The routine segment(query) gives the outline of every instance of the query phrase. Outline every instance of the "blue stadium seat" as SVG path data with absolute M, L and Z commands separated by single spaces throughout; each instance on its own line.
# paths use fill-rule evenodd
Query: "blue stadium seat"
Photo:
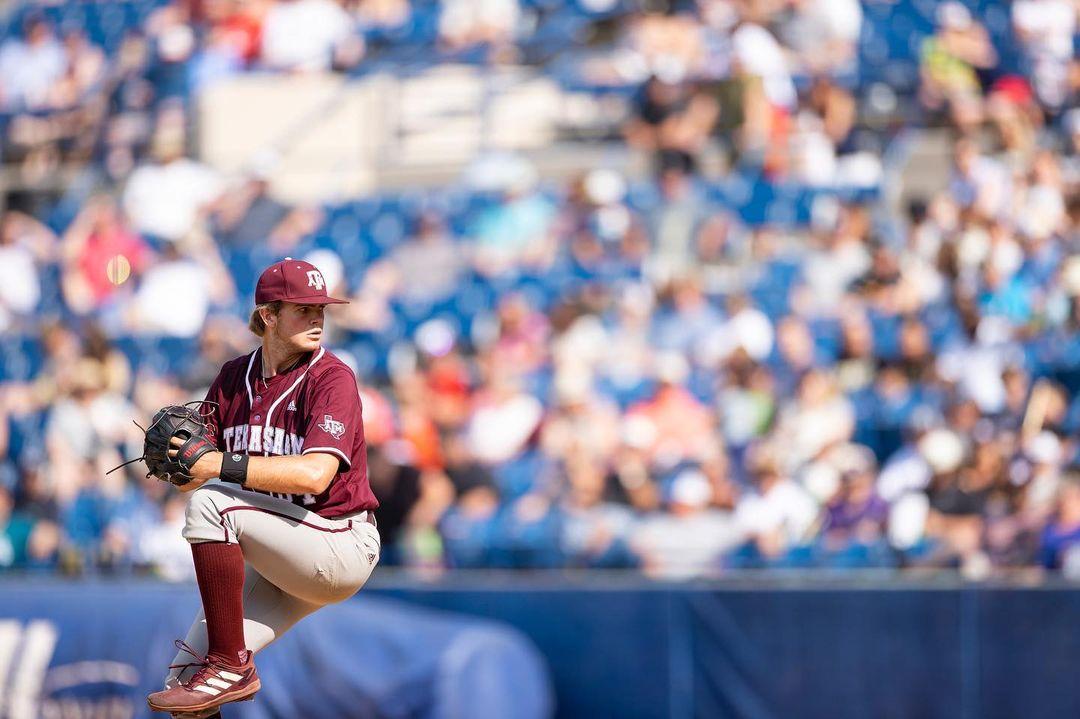
M 379 352 L 373 341 L 369 338 L 363 338 L 349 342 L 346 347 L 347 351 L 357 360 L 356 374 L 365 381 L 369 381 L 379 366 Z
M 534 489 L 542 478 L 545 472 L 551 470 L 550 461 L 537 451 L 526 451 L 517 457 L 493 468 L 493 472 L 498 489 L 504 499 L 512 499 L 523 495 Z
M 815 343 L 816 356 L 827 359 L 830 364 L 836 360 L 841 349 L 842 337 L 839 322 L 832 318 L 819 318 L 809 321 L 810 331 Z
M 369 230 L 375 246 L 381 254 L 398 244 L 406 237 L 406 223 L 404 215 L 400 207 L 382 213 L 375 218 Z
M 37 337 L 19 334 L 6 334 L 0 340 L 0 380 L 21 382 L 29 380 L 35 375 L 41 366 L 43 359 L 43 350 Z
M 48 411 L 32 411 L 27 413 L 13 414 L 7 418 L 9 432 L 7 456 L 18 460 L 20 464 L 31 466 L 40 466 L 44 463 L 46 454 L 45 441 L 45 433 Z

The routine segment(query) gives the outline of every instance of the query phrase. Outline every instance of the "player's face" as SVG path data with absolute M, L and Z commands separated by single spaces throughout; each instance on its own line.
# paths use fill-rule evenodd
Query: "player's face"
M 274 330 L 279 340 L 291 348 L 299 351 L 306 352 L 317 350 L 320 346 L 323 330 L 325 305 L 301 305 L 285 302 L 279 312 Z

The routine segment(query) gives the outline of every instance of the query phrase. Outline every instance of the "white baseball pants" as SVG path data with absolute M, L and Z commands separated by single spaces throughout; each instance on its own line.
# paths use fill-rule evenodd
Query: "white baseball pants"
M 244 589 L 244 628 L 246 647 L 257 654 L 302 618 L 324 606 L 352 597 L 366 582 L 378 561 L 382 543 L 369 511 L 337 519 L 326 519 L 286 500 L 246 490 L 237 485 L 214 482 L 195 490 L 190 497 L 183 536 L 190 542 L 221 541 L 241 544 L 246 566 Z M 205 618 L 200 610 L 184 641 L 195 651 L 205 655 L 208 647 Z M 173 686 L 178 677 L 185 680 L 194 670 L 171 669 L 166 679 L 166 686 Z M 172 664 L 186 664 L 192 659 L 184 652 L 179 652 Z

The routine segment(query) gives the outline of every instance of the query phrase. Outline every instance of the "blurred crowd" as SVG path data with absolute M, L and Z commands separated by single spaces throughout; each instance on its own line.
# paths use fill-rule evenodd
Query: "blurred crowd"
M 881 179 L 881 133 L 902 120 L 950 124 L 967 133 L 992 123 L 1008 150 L 1029 151 L 1046 121 L 1058 121 L 1074 96 L 1078 71 L 1075 59 L 1076 11 L 1073 0 L 1029 0 L 981 3 L 979 15 L 959 1 L 860 0 L 109 0 L 104 3 L 26 1 L 10 13 L 0 51 L 0 129 L 4 162 L 19 170 L 25 210 L 41 212 L 66 189 L 54 180 L 60 170 L 90 166 L 90 182 L 124 183 L 141 161 L 154 158 L 160 135 L 186 134 L 199 92 L 240 73 L 365 73 L 450 63 L 527 65 L 571 88 L 596 93 L 613 91 L 632 107 L 621 133 L 631 147 L 653 153 L 658 174 L 671 167 L 697 171 L 703 149 L 719 141 L 732 163 L 759 169 L 769 177 L 813 185 L 872 184 Z
M 184 133 L 200 92 L 239 73 L 364 73 L 447 63 L 528 65 L 569 87 L 593 92 L 614 91 L 634 108 L 622 131 L 630 146 L 655 153 L 657 172 L 671 166 L 694 170 L 711 138 L 720 140 L 733 161 L 761 169 L 770 176 L 817 185 L 875 182 L 880 177 L 880 143 L 860 125 L 883 126 L 906 115 L 901 87 L 919 84 L 918 101 L 927 114 L 969 129 L 985 121 L 1002 125 L 1010 145 L 1031 144 L 1043 113 L 1060 114 L 1077 83 L 1072 40 L 1076 22 L 1072 0 L 1024 0 L 1011 6 L 991 1 L 983 10 L 998 18 L 1012 12 L 1004 30 L 993 36 L 961 2 L 921 3 L 910 0 L 570 0 L 110 0 L 102 3 L 26 1 L 12 8 L 0 48 L 0 133 L 5 164 L 18 169 L 24 209 L 37 213 L 64 193 L 74 167 L 91 169 L 84 182 L 124 182 L 142 160 L 154 157 L 158 134 Z M 1000 58 L 992 41 L 1007 37 L 1017 51 Z M 889 44 L 904 43 L 899 57 L 889 57 Z M 903 20 L 890 29 L 891 13 Z
M 905 213 L 820 192 L 806 221 L 752 223 L 716 197 L 700 171 L 710 141 L 720 136 L 760 181 L 816 188 L 880 182 L 882 158 L 859 138 L 880 98 L 859 78 L 864 7 L 853 0 L 713 0 L 673 4 L 573 3 L 609 40 L 588 46 L 579 71 L 592 84 L 629 86 L 635 98 L 621 130 L 626 143 L 652 157 L 656 173 L 642 184 L 602 168 L 551 187 L 520 157 L 486 157 L 453 186 L 420 198 L 306 207 L 275 200 L 261 173 L 227 177 L 189 156 L 187 108 L 168 91 L 248 69 L 292 71 L 363 68 L 387 37 L 367 30 L 402 27 L 437 4 L 433 55 L 482 46 L 484 61 L 519 60 L 529 49 L 522 26 L 563 6 L 512 0 L 212 2 L 163 4 L 112 54 L 32 13 L 0 47 L 0 100 L 8 110 L 7 145 L 24 149 L 6 159 L 43 178 L 62 159 L 83 161 L 100 179 L 64 188 L 77 210 L 57 223 L 48 192 L 12 198 L 0 221 L 0 568 L 74 573 L 151 571 L 174 580 L 191 576 L 190 554 L 180 535 L 186 499 L 166 484 L 143 478 L 139 463 L 108 475 L 106 470 L 141 452 L 140 422 L 162 405 L 200 397 L 222 363 L 256 346 L 244 324 L 257 271 L 286 254 L 308 258 L 352 304 L 328 309 L 325 342 L 357 371 L 386 563 L 421 568 L 638 568 L 655 577 L 685 578 L 744 568 L 949 567 L 976 578 L 1019 567 L 1061 568 L 1080 577 L 1080 351 L 1080 127 L 1075 4 L 1064 0 L 1016 0 L 1008 17 L 1024 72 L 1007 69 L 979 16 L 957 1 L 934 4 L 933 31 L 908 51 L 918 70 L 912 124 L 947 126 L 951 134 L 948 181 L 938 193 L 904 186 Z

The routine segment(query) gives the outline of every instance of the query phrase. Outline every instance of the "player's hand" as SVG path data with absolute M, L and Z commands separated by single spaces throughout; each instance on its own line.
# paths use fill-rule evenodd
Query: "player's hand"
M 211 451 L 201 456 L 191 468 L 190 473 L 194 480 L 199 481 L 195 488 L 208 480 L 220 475 L 223 456 L 221 452 Z M 174 460 L 177 455 L 179 448 L 183 446 L 184 442 L 180 437 L 174 437 L 169 441 L 172 448 L 168 452 L 168 456 Z

